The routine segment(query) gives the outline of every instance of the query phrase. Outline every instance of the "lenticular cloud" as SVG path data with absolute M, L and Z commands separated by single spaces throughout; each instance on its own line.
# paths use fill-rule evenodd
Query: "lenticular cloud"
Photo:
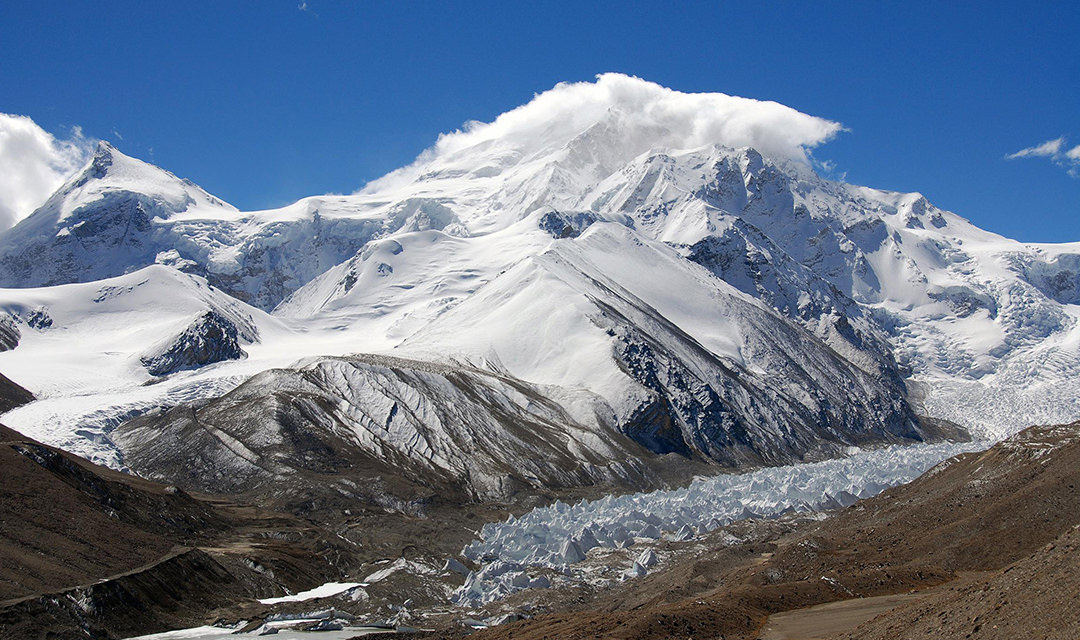
M 767 157 L 808 163 L 807 151 L 827 141 L 843 129 L 840 123 L 805 114 L 776 102 L 755 100 L 716 93 L 682 93 L 639 78 L 615 73 L 598 75 L 595 82 L 562 83 L 536 96 L 528 103 L 501 115 L 490 123 L 469 122 L 462 130 L 442 135 L 435 146 L 423 153 L 414 164 L 373 183 L 364 190 L 391 187 L 400 180 L 413 180 L 434 166 L 453 163 L 455 155 L 497 144 L 506 156 L 522 163 L 556 151 L 594 127 L 618 123 L 623 163 L 639 154 L 660 147 L 672 149 L 690 149 L 716 144 L 734 148 L 752 147 Z
M 0 113 L 0 231 L 9 228 L 42 204 L 64 181 L 87 161 L 94 148 L 94 141 L 85 138 L 77 127 L 69 140 L 60 140 L 40 127 L 30 117 Z

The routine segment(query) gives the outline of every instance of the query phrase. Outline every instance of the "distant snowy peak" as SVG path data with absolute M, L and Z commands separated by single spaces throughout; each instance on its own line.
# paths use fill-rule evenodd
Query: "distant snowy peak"
M 129 156 L 102 142 L 85 168 L 62 186 L 42 207 L 11 229 L 0 234 L 0 287 L 36 287 L 97 280 L 119 276 L 158 263 L 206 277 L 209 282 L 237 298 L 269 310 L 292 291 L 353 254 L 384 227 L 383 222 L 360 217 L 320 215 L 319 206 L 351 212 L 348 203 L 338 204 L 334 198 L 312 198 L 280 210 L 244 214 L 191 182 Z
M 154 213 L 161 218 L 188 211 L 222 209 L 235 212 L 236 208 L 205 191 L 189 180 L 179 178 L 166 170 L 124 154 L 107 142 L 101 141 L 89 162 L 82 170 L 61 187 L 58 191 L 35 215 L 42 214 L 49 218 L 66 219 L 78 210 L 102 200 L 115 198 L 117 194 L 130 193 L 146 197 L 155 203 Z
M 155 241 L 155 226 L 182 213 L 192 213 L 236 216 L 236 209 L 205 192 L 196 185 L 159 168 L 123 154 L 107 143 L 102 141 L 87 165 L 67 182 L 37 210 L 14 227 L 0 234 L 0 283 L 4 286 L 28 287 L 90 281 L 119 275 L 154 263 L 161 244 Z

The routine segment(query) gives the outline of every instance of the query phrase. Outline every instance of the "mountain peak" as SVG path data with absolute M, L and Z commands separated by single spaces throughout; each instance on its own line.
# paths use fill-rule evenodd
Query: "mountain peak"
M 121 183 L 136 181 L 167 182 L 182 181 L 171 173 L 152 164 L 125 154 L 110 143 L 102 140 L 98 144 L 92 156 L 85 167 L 75 178 L 76 186 L 82 186 L 92 179 Z
M 113 162 L 113 156 L 114 152 L 119 153 L 109 142 L 102 140 L 98 144 L 86 170 L 83 173 L 89 172 L 94 178 L 100 179 L 104 178 Z
M 486 167 L 485 176 L 515 166 L 552 159 L 584 145 L 603 152 L 598 158 L 605 166 L 625 164 L 640 154 L 653 150 L 687 150 L 716 145 L 734 149 L 752 147 L 770 159 L 808 163 L 807 150 L 826 142 L 843 129 L 840 123 L 805 114 L 776 102 L 755 100 L 718 93 L 683 93 L 631 76 L 615 73 L 599 74 L 593 82 L 561 83 L 523 105 L 502 114 L 490 123 L 467 122 L 461 130 L 440 136 L 436 144 L 421 154 L 413 164 L 369 184 L 363 192 L 373 192 L 397 187 L 425 176 L 460 176 L 477 167 Z
M 110 143 L 103 140 L 98 143 L 93 155 L 81 171 L 77 174 L 54 195 L 50 202 L 59 196 L 63 200 L 65 215 L 76 207 L 91 201 L 96 201 L 108 193 L 123 192 L 142 194 L 168 204 L 167 208 L 176 213 L 194 205 L 224 208 L 235 211 L 235 208 L 205 191 L 189 180 L 179 178 L 170 172 L 152 164 L 123 153 Z M 50 207 L 49 202 L 43 208 Z
M 112 152 L 116 151 L 116 148 L 109 142 L 105 140 L 99 140 L 93 157 L 111 155 Z

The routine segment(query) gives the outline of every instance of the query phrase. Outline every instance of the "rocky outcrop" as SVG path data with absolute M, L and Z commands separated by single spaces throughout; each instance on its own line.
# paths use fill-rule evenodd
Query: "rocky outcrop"
M 0 413 L 4 413 L 19 406 L 32 402 L 35 398 L 33 394 L 5 376 L 0 373 Z
M 213 363 L 244 358 L 246 354 L 240 346 L 238 328 L 232 321 L 213 311 L 207 311 L 200 316 L 178 335 L 155 348 L 152 352 L 142 356 L 140 362 L 152 376 L 164 376 L 181 370 L 197 368 Z
M 538 222 L 538 227 L 556 239 L 574 238 L 579 236 L 587 228 L 597 220 L 596 215 L 590 212 L 567 212 L 551 211 L 541 216 Z
M 21 333 L 17 325 L 12 317 L 6 314 L 0 314 L 0 352 L 12 350 L 17 347 L 21 338 Z

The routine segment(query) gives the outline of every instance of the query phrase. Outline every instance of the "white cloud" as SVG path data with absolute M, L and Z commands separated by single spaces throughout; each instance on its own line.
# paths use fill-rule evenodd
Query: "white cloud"
M 1080 145 L 1064 151 L 1067 139 L 1063 136 L 1032 147 L 1025 148 L 1015 153 L 1006 155 L 1006 159 L 1013 159 L 1035 157 L 1043 157 L 1066 169 L 1069 175 L 1075 178 L 1080 178 Z
M 689 149 L 717 143 L 735 148 L 749 146 L 770 157 L 789 159 L 809 165 L 808 150 L 829 140 L 844 128 L 839 123 L 806 114 L 775 102 L 754 100 L 717 93 L 683 93 L 634 77 L 613 73 L 598 75 L 595 82 L 563 83 L 535 96 L 529 103 L 502 114 L 490 123 L 469 122 L 461 130 L 440 136 L 434 147 L 424 152 L 415 163 L 369 185 L 364 191 L 378 189 L 415 177 L 433 164 L 452 161 L 455 155 L 494 144 L 524 159 L 560 148 L 583 131 L 600 122 L 616 122 L 620 135 L 619 144 L 630 157 L 657 147 Z
M 1060 150 L 1065 143 L 1065 137 L 1059 137 L 1059 138 L 1047 141 L 1039 145 L 1023 149 L 1015 153 L 1006 156 L 1007 159 L 1013 159 L 1029 157 L 1054 157 L 1060 154 Z
M 82 166 L 93 153 L 95 141 L 86 138 L 78 127 L 73 128 L 69 139 L 58 139 L 40 127 L 30 117 L 0 113 L 0 230 L 9 228 L 40 206 L 65 180 Z

